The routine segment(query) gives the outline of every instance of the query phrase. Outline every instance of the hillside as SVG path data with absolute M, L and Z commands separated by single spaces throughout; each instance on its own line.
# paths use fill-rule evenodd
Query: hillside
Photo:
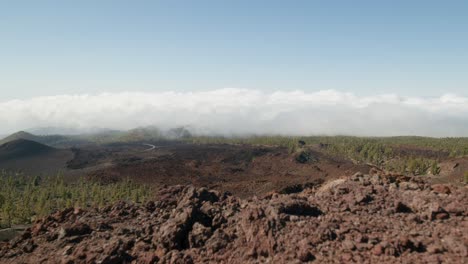
M 21 139 L 16 139 L 0 145 L 0 170 L 15 171 L 29 173 L 30 175 L 47 174 L 55 174 L 61 170 L 66 169 L 66 162 L 74 157 L 71 150 L 63 149 L 57 149 L 31 140 Z
M 10 159 L 19 159 L 27 157 L 41 154 L 45 154 L 49 152 L 53 152 L 55 149 L 51 147 L 45 145 L 31 140 L 23 139 L 14 139 L 16 140 L 9 141 L 1 145 L 0 146 L 0 160 L 2 161 Z
M 24 131 L 20 131 L 6 137 L 1 140 L 0 141 L 0 145 L 4 144 L 8 142 L 14 141 L 20 139 L 28 140 L 33 141 L 39 142 L 41 141 L 41 137 L 40 137 Z
M 76 136 L 52 135 L 38 135 L 32 134 L 24 131 L 20 131 L 4 138 L 4 139 L 0 140 L 0 144 L 2 144 L 20 139 L 28 140 L 37 142 L 46 145 L 53 147 L 60 148 L 66 148 L 78 145 L 88 144 L 91 143 L 87 140 Z
M 272 193 L 263 197 L 245 200 L 203 188 L 198 189 L 191 186 L 175 186 L 162 188 L 154 201 L 140 205 L 122 202 L 99 209 L 95 208 L 87 210 L 69 208 L 38 221 L 21 235 L 0 247 L 0 259 L 2 263 L 303 263 L 307 262 L 322 263 L 468 263 L 468 253 L 466 235 L 468 228 L 466 221 L 467 213 L 467 189 L 448 185 L 431 185 L 421 178 L 375 174 L 370 175 L 356 174 L 318 186 L 312 186 L 297 194 L 286 194 Z
M 24 131 L 20 131 L 10 135 L 0 140 L 0 144 L 2 144 L 19 139 L 24 139 L 34 141 L 57 148 L 66 148 L 87 145 L 95 145 L 115 143 L 126 143 L 148 141 L 158 141 L 170 139 L 177 139 L 189 136 L 190 134 L 187 130 L 180 128 L 171 129 L 166 131 L 162 131 L 155 127 L 142 127 L 125 131 L 104 129 L 91 133 L 69 135 L 55 134 L 45 134 L 31 133 Z

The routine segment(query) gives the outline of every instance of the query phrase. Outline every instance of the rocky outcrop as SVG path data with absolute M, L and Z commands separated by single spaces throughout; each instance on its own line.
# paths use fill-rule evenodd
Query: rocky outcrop
M 467 189 L 446 185 L 432 186 L 422 179 L 375 174 L 371 175 L 356 174 L 350 177 L 327 183 L 318 188 L 310 186 L 301 192 L 286 194 L 272 193 L 264 197 L 243 200 L 203 188 L 195 188 L 191 186 L 173 186 L 162 189 L 157 195 L 157 199 L 144 205 L 135 205 L 123 202 L 104 208 L 92 210 L 67 209 L 40 220 L 20 236 L 0 246 L 0 263 L 214 263 L 302 263 L 306 262 L 329 263 L 466 263 L 468 259 Z

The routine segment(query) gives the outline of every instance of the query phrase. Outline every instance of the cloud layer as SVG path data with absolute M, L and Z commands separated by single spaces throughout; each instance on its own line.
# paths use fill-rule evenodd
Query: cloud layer
M 4 134 L 27 128 L 48 126 L 74 128 L 85 130 L 94 127 L 117 129 L 128 129 L 137 127 L 154 125 L 164 129 L 180 126 L 189 126 L 198 133 L 231 135 L 236 134 L 290 134 L 294 135 L 335 134 L 377 136 L 411 135 L 432 136 L 468 136 L 468 98 L 448 94 L 437 98 L 403 97 L 392 94 L 372 96 L 361 96 L 329 90 L 315 92 L 293 91 L 268 92 L 255 90 L 237 89 L 222 89 L 209 91 L 140 93 L 136 92 L 116 93 L 106 93 L 95 95 L 67 95 L 40 97 L 23 100 L 13 100 L 0 103 L 0 133 Z

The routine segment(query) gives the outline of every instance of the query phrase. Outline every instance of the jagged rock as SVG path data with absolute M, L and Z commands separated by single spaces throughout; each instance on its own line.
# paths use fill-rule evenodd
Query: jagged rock
M 203 226 L 203 225 L 197 222 L 193 225 L 193 226 L 188 238 L 190 247 L 193 248 L 200 247 L 204 245 L 207 240 L 211 237 L 212 233 L 212 232 L 211 228 Z
M 141 205 L 120 202 L 107 208 L 95 209 L 65 210 L 39 220 L 27 232 L 0 246 L 0 263 L 234 263 L 299 263 L 303 262 L 332 263 L 352 262 L 391 263 L 407 262 L 468 263 L 468 247 L 466 237 L 468 232 L 467 215 L 468 188 L 451 186 L 449 196 L 445 187 L 432 187 L 423 180 L 417 180 L 375 172 L 373 175 L 357 174 L 312 188 L 304 187 L 302 191 L 295 193 L 272 193 L 262 198 L 243 200 L 203 188 L 195 188 L 191 186 L 172 186 L 163 188 L 156 194 L 157 200 Z
M 450 187 L 446 185 L 440 184 L 434 184 L 436 185 L 432 185 L 431 187 L 433 191 L 433 192 L 441 194 L 450 194 L 451 192 Z
M 449 216 L 448 212 L 444 209 L 437 203 L 432 203 L 429 208 L 429 218 L 432 220 L 440 220 L 449 218 Z
M 58 238 L 60 239 L 65 237 L 85 235 L 91 233 L 92 230 L 91 230 L 90 226 L 84 223 L 75 223 L 73 224 L 69 224 L 65 225 L 59 229 Z
M 398 213 L 412 213 L 413 211 L 410 207 L 400 201 L 396 201 L 395 204 L 395 211 Z
M 400 183 L 399 187 L 403 190 L 419 190 L 420 188 L 420 187 L 417 183 L 411 182 L 403 182 L 401 183 Z
M 283 204 L 281 204 L 278 211 L 281 213 L 298 216 L 309 216 L 316 217 L 324 213 L 317 207 L 313 205 L 311 205 L 303 201 L 293 201 L 291 202 L 287 202 Z

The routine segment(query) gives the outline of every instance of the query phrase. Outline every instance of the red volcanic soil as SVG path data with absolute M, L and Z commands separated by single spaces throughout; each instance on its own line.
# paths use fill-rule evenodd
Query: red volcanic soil
M 468 189 L 447 185 L 430 185 L 425 179 L 375 174 L 371 175 L 356 174 L 293 194 L 272 193 L 263 197 L 244 200 L 215 191 L 191 186 L 176 186 L 161 188 L 155 201 L 142 205 L 120 203 L 101 209 L 80 210 L 71 208 L 54 214 L 38 221 L 22 235 L 7 243 L 0 244 L 0 263 L 7 263 L 308 263 L 468 263 Z
M 16 140 L 0 146 L 0 169 L 24 172 L 31 175 L 44 174 L 55 174 L 60 171 L 71 180 L 81 176 L 104 182 L 111 182 L 129 178 L 135 181 L 159 187 L 166 185 L 186 184 L 229 192 L 243 198 L 267 193 L 271 191 L 298 192 L 305 187 L 310 186 L 345 175 L 351 175 L 356 172 L 369 173 L 370 166 L 353 164 L 350 160 L 328 155 L 325 149 L 313 146 L 304 146 L 301 151 L 290 154 L 286 148 L 261 146 L 221 144 L 193 144 L 166 141 L 158 142 L 149 142 L 157 147 L 153 148 L 148 142 L 132 143 L 119 143 L 104 145 L 91 145 L 69 149 L 55 149 L 30 140 Z M 448 153 L 412 146 L 401 146 L 393 148 L 397 155 L 440 159 L 441 175 L 429 176 L 434 182 L 445 183 L 461 182 L 464 174 L 468 169 L 468 158 L 452 159 L 448 158 Z
M 305 186 L 315 184 L 344 175 L 349 175 L 359 171 L 366 173 L 370 170 L 366 165 L 358 166 L 349 161 L 334 158 L 313 150 L 305 150 L 308 159 L 300 162 L 295 158 L 301 153 L 289 154 L 285 148 L 219 144 L 215 145 L 176 144 L 156 148 L 156 150 L 149 152 L 143 152 L 138 155 L 114 158 L 110 163 L 111 165 L 89 172 L 88 177 L 103 181 L 113 181 L 128 178 L 158 186 L 182 184 L 192 184 L 199 187 L 203 186 L 221 191 L 226 191 L 241 197 L 264 194 L 274 190 L 299 191 Z M 81 157 L 70 162 L 76 164 L 88 159 L 84 153 Z
M 455 158 L 445 161 L 440 164 L 441 171 L 440 173 L 440 177 L 436 177 L 434 180 L 438 182 L 445 183 L 460 183 L 466 181 L 464 177 L 467 172 L 468 174 L 468 157 L 462 158 Z

